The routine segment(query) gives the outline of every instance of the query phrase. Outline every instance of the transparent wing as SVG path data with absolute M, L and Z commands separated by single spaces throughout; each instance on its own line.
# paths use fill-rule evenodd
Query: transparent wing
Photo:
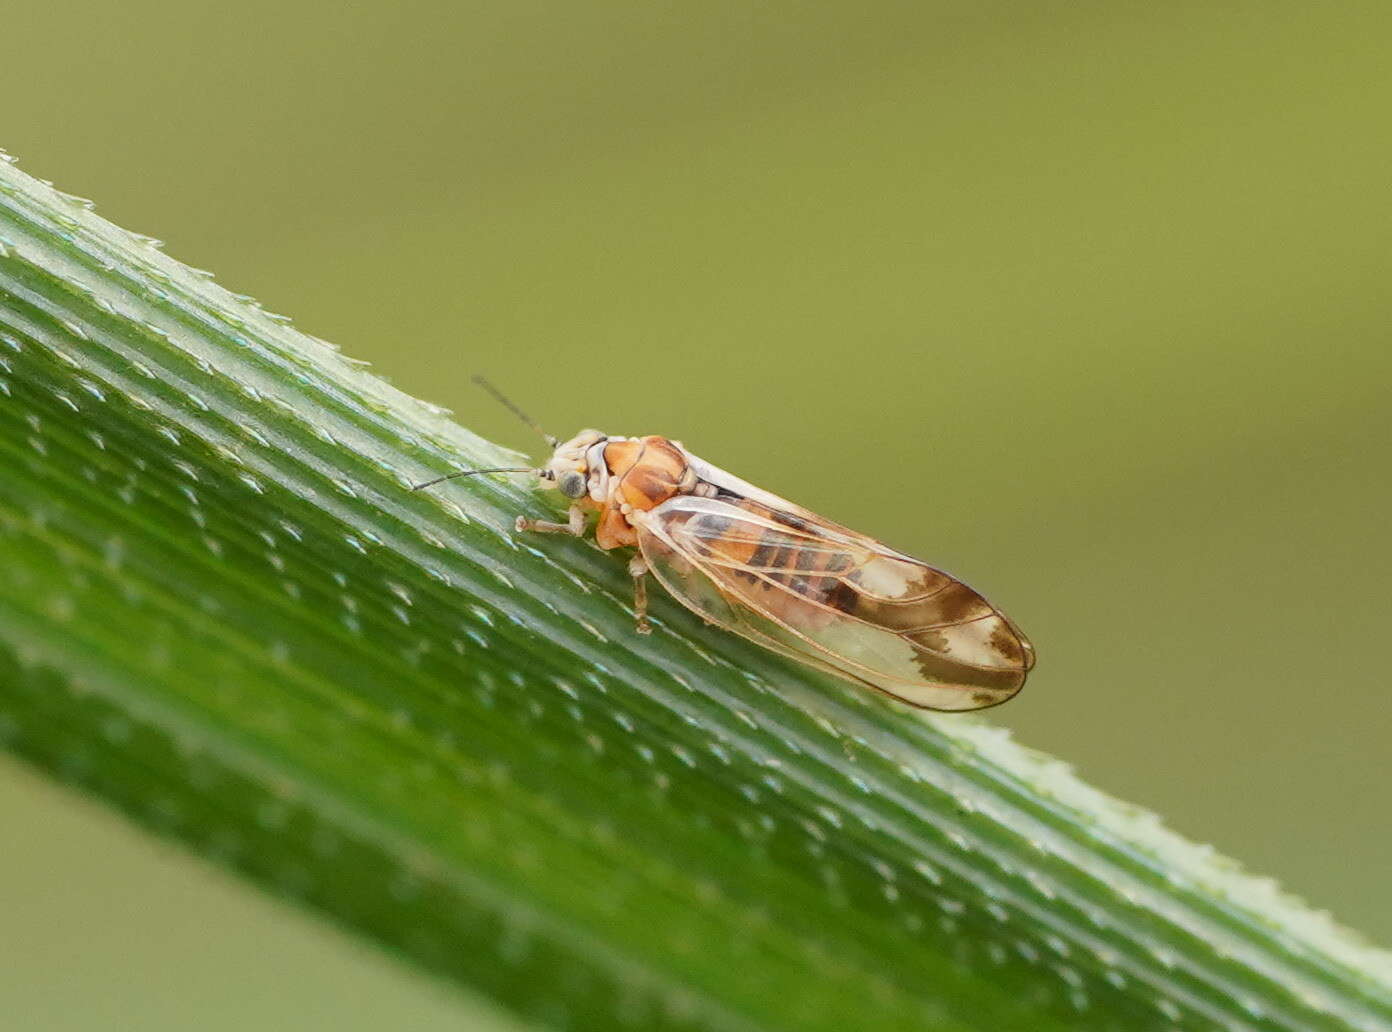
M 1033 649 L 1018 629 L 975 591 L 944 573 L 840 527 L 747 498 L 679 496 L 642 515 L 638 522 L 639 546 L 656 577 L 675 598 L 704 617 L 769 648 L 875 688 L 916 706 L 944 710 L 971 710 L 1001 703 L 1019 691 L 1034 660 Z

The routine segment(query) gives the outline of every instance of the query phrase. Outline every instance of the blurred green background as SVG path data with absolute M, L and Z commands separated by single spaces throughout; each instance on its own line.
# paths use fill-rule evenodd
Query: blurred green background
M 1004 606 L 1034 639 L 1042 659 L 1028 691 L 989 718 L 1072 763 L 1103 789 L 1161 812 L 1176 829 L 1236 857 L 1383 942 L 1392 939 L 1389 677 L 1392 313 L 1392 7 L 1385 3 L 671 3 L 330 5 L 135 1 L 117 5 L 44 5 L 6 11 L 0 142 L 32 173 L 98 202 L 100 211 L 360 357 L 407 391 L 454 408 L 468 426 L 526 448 L 538 443 L 467 381 L 484 370 L 557 434 L 584 426 L 675 435 L 704 457 L 962 575 Z M 459 1027 L 475 1005 L 161 844 L 6 761 L 0 764 L 6 906 L 0 1008 L 34 1028 L 161 1028 Z

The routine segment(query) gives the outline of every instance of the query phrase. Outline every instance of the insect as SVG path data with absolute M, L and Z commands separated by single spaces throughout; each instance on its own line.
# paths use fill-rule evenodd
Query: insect
M 449 479 L 487 473 L 529 473 L 570 501 L 566 523 L 517 517 L 517 531 L 584 536 L 595 513 L 594 538 L 601 549 L 636 548 L 627 568 L 634 581 L 636 632 L 648 634 L 647 577 L 651 574 L 677 601 L 707 620 L 769 649 L 924 709 L 959 711 L 995 706 L 1018 693 L 1035 661 L 1035 650 L 1018 627 L 974 590 L 945 573 L 739 479 L 691 454 L 681 443 L 661 436 L 619 437 L 588 429 L 564 442 L 546 433 L 487 381 L 474 379 L 545 439 L 554 452 L 542 468 L 460 470 L 416 486 L 418 490 Z

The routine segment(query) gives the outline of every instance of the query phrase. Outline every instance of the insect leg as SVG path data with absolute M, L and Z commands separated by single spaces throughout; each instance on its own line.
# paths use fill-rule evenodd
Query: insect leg
M 517 518 L 515 525 L 517 531 L 527 531 L 539 533 L 556 533 L 567 534 L 578 537 L 583 536 L 585 528 L 586 519 L 585 514 L 579 507 L 573 506 L 569 512 L 569 518 L 567 523 L 557 523 L 548 521 L 529 519 L 523 516 Z
M 648 572 L 648 567 L 641 555 L 635 555 L 628 564 L 629 573 L 633 577 L 634 587 L 634 606 L 636 622 L 636 631 L 640 634 L 651 634 L 651 627 L 647 615 L 647 599 L 646 576 Z

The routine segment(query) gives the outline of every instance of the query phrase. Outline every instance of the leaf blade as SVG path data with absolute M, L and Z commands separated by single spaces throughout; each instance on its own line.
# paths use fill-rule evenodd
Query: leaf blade
M 539 511 L 536 498 L 485 477 L 427 496 L 404 488 L 454 464 L 516 461 L 300 335 L 8 169 L 0 169 L 0 328 L 7 383 L 0 451 L 15 473 L 0 488 L 0 556 L 10 574 L 0 598 L 0 684 L 11 749 L 123 806 L 142 820 L 543 1023 L 576 1027 L 783 1028 L 1392 1028 L 1392 1001 L 1380 955 L 1292 938 L 1291 911 L 1251 912 L 1145 852 L 1135 830 L 1099 802 L 1058 804 L 1024 759 L 974 725 L 921 721 L 706 630 L 666 600 L 655 605 L 657 635 L 635 639 L 620 565 L 574 542 L 518 543 L 509 532 L 513 513 Z

